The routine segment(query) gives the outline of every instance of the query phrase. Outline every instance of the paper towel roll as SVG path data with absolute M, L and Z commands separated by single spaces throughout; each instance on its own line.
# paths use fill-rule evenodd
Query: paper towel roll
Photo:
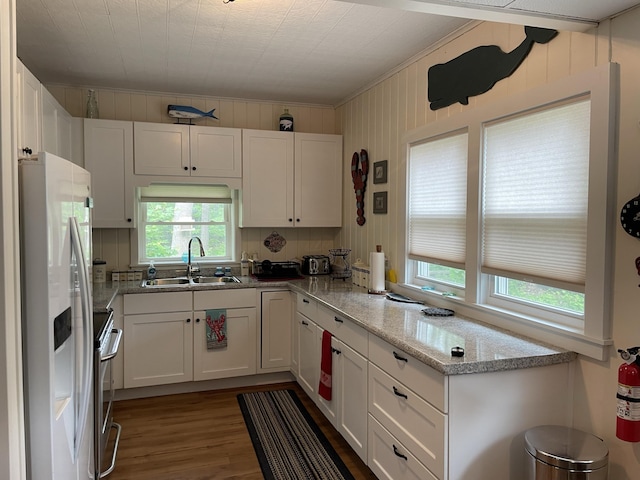
M 370 290 L 373 292 L 381 292 L 385 290 L 385 257 L 384 252 L 370 252 Z

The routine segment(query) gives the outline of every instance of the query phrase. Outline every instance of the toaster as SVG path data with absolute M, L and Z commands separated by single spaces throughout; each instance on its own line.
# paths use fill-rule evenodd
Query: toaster
M 330 260 L 328 256 L 322 255 L 307 255 L 303 256 L 302 269 L 302 273 L 306 275 L 324 275 L 330 273 Z

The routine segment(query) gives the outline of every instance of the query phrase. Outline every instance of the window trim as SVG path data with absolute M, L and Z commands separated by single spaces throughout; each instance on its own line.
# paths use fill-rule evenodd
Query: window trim
M 438 292 L 424 292 L 418 286 L 408 284 L 410 269 L 407 260 L 407 238 L 399 239 L 399 258 L 404 259 L 399 266 L 399 278 L 405 281 L 398 287 L 414 295 L 424 296 L 429 303 L 453 309 L 460 314 L 601 360 L 607 358 L 611 337 L 611 314 L 614 222 L 615 218 L 615 134 L 617 125 L 616 114 L 619 68 L 618 64 L 608 63 L 585 72 L 561 79 L 553 83 L 532 89 L 521 94 L 506 97 L 490 104 L 468 109 L 406 133 L 401 140 L 400 163 L 401 176 L 399 190 L 407 193 L 402 201 L 405 214 L 400 217 L 400 231 L 406 232 L 407 220 L 408 154 L 411 145 L 455 131 L 467 128 L 469 133 L 469 162 L 467 170 L 467 231 L 466 286 L 463 297 L 444 297 Z M 584 331 L 559 326 L 544 320 L 512 312 L 483 303 L 489 283 L 480 272 L 481 234 L 481 145 L 483 125 L 516 114 L 534 110 L 585 95 L 591 98 L 591 122 L 589 179 L 590 185 L 588 215 Z

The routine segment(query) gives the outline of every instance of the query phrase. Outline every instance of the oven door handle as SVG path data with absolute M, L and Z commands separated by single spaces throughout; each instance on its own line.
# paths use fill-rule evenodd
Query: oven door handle
M 117 355 L 120 343 L 123 333 L 123 329 L 111 329 L 111 336 L 115 335 L 115 340 L 113 341 L 111 351 L 101 357 L 101 362 L 105 362 L 111 360 Z

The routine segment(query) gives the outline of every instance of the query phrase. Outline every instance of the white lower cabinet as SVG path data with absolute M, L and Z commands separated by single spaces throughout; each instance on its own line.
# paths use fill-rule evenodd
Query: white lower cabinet
M 320 363 L 320 330 L 315 323 L 297 311 L 296 318 L 298 333 L 299 357 L 297 378 L 298 382 L 308 395 L 317 402 L 317 392 L 319 379 Z
M 256 374 L 257 355 L 256 351 L 257 331 L 255 289 L 234 289 L 222 291 L 173 292 L 124 295 L 124 388 L 130 388 L 169 384 L 197 380 L 205 380 Z M 227 309 L 227 346 L 219 349 L 206 350 L 206 309 Z
M 205 311 L 194 312 L 195 320 L 193 342 L 193 379 L 197 381 L 256 374 L 256 351 L 254 347 L 256 343 L 256 308 L 234 308 L 227 310 L 227 347 L 207 350 Z
M 367 411 L 365 407 L 367 403 L 367 377 L 368 363 L 367 359 L 343 343 L 334 338 L 332 342 L 334 346 L 333 381 L 333 397 L 337 403 L 337 421 L 336 428 L 362 460 L 366 463 L 367 459 Z
M 407 448 L 390 434 L 373 416 L 369 416 L 368 433 L 368 465 L 371 470 L 380 480 L 439 480 L 432 473 L 413 456 Z
M 444 478 L 447 431 L 447 420 L 446 415 L 439 411 L 403 384 L 381 370 L 375 364 L 369 364 L 369 413 L 374 417 L 423 464 L 438 478 Z
M 281 291 L 262 291 L 261 296 L 261 321 L 260 364 L 262 371 L 286 371 L 291 368 L 292 332 L 292 323 L 293 309 L 292 294 L 288 289 Z
M 169 313 L 157 313 L 125 316 L 124 383 L 124 388 L 140 387 L 185 382 L 193 379 L 193 330 L 191 320 L 192 311 Z
M 347 319 L 342 318 L 306 296 L 298 295 L 295 328 L 297 342 L 294 342 L 294 357 L 298 357 L 296 376 L 299 383 L 325 416 L 344 438 L 363 461 L 367 462 L 367 378 L 368 362 L 366 357 L 367 343 L 367 332 Z M 332 334 L 331 344 L 332 350 L 332 391 L 331 400 L 327 400 L 318 394 L 321 362 L 322 337 L 325 330 Z

